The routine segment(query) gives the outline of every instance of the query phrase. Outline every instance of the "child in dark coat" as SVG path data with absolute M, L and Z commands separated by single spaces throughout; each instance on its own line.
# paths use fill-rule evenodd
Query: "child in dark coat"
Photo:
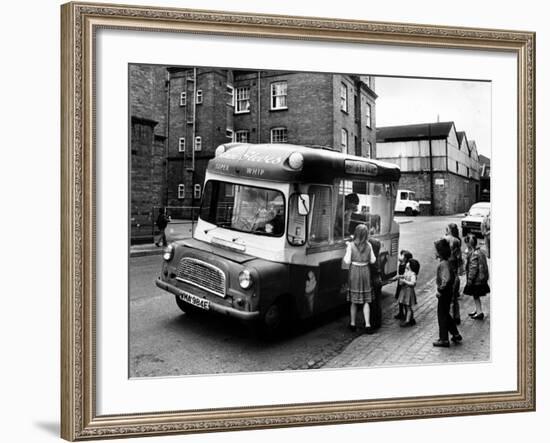
M 436 347 L 449 347 L 449 332 L 452 336 L 451 340 L 457 344 L 462 341 L 462 337 L 459 333 L 455 322 L 449 311 L 453 295 L 453 288 L 456 276 L 453 267 L 449 262 L 451 254 L 451 249 L 447 240 L 442 239 L 435 242 L 436 255 L 440 262 L 437 269 L 436 277 L 437 293 L 436 295 L 438 299 L 437 311 L 439 330 L 439 339 L 432 344 Z

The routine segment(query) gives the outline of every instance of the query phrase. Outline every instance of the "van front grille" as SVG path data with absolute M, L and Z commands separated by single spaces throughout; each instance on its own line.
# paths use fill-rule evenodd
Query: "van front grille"
M 177 280 L 187 283 L 221 297 L 225 297 L 226 293 L 226 280 L 225 273 L 220 269 L 210 264 L 194 258 L 182 258 L 179 263 L 177 270 Z

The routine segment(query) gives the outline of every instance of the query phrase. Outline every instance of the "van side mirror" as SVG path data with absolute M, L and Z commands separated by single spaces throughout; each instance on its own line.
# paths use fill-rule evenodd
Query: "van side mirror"
M 310 210 L 310 196 L 307 194 L 299 194 L 299 197 L 297 201 L 298 203 L 298 214 L 302 216 L 306 216 L 309 214 Z

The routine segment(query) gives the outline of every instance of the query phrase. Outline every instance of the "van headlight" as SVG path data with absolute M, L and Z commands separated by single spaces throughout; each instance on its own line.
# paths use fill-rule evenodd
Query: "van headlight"
M 288 163 L 291 168 L 295 170 L 301 170 L 303 166 L 304 162 L 304 158 L 302 154 L 298 152 L 294 152 L 289 156 L 288 161 Z
M 170 244 L 166 246 L 163 251 L 163 258 L 165 261 L 169 261 L 173 258 L 175 249 L 173 245 L 171 244 Z
M 239 273 L 239 284 L 242 289 L 249 289 L 253 284 L 253 279 L 251 274 L 249 270 L 245 269 Z

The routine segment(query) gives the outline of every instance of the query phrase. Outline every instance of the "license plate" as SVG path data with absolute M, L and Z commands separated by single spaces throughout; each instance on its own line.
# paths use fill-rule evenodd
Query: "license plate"
M 179 298 L 184 301 L 192 305 L 200 308 L 205 310 L 209 310 L 209 301 L 191 294 L 185 293 L 179 295 Z

